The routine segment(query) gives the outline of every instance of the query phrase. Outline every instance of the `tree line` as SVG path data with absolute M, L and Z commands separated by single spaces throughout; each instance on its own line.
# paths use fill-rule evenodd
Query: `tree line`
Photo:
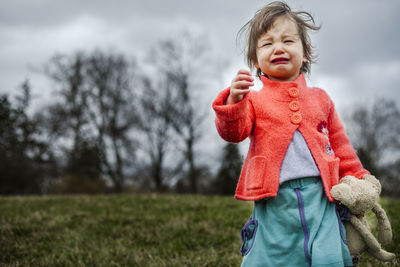
M 134 59 L 128 60 L 125 55 L 110 51 L 96 50 L 89 52 L 80 51 L 70 54 L 57 54 L 48 61 L 43 70 L 44 75 L 54 84 L 51 101 L 34 112 L 27 112 L 32 100 L 29 81 L 23 82 L 18 96 L 14 99 L 5 94 L 0 97 L 0 194 L 92 193 L 152 191 L 160 192 L 233 194 L 240 171 L 242 160 L 237 144 L 227 144 L 221 149 L 217 172 L 213 174 L 209 165 L 199 163 L 197 147 L 204 136 L 204 131 L 215 125 L 205 125 L 207 112 L 211 104 L 204 101 L 202 94 L 210 79 L 217 79 L 210 70 L 212 58 L 206 37 L 183 33 L 181 35 L 162 40 L 150 48 L 145 58 L 141 61 Z M 394 101 L 377 99 L 372 107 L 358 107 L 353 110 L 345 124 L 351 126 L 350 136 L 364 166 L 380 179 L 386 195 L 400 196 L 400 189 L 396 186 L 400 179 L 400 121 L 399 111 Z
M 205 37 L 185 33 L 160 41 L 150 49 L 145 59 L 140 62 L 136 59 L 128 60 L 125 55 L 103 50 L 88 52 L 80 51 L 70 54 L 57 54 L 49 60 L 43 69 L 43 73 L 54 85 L 51 101 L 32 114 L 28 114 L 27 110 L 31 102 L 31 89 L 28 80 L 22 84 L 20 96 L 13 102 L 7 94 L 2 96 L 0 102 L 0 155 L 2 163 L 0 169 L 0 194 L 84 193 L 94 193 L 134 191 L 156 191 L 161 192 L 173 190 L 183 193 L 225 193 L 227 186 L 232 194 L 238 173 L 231 175 L 232 179 L 224 177 L 212 177 L 208 166 L 199 163 L 196 148 L 204 134 L 204 123 L 210 103 L 202 101 L 201 91 L 204 85 L 200 77 L 208 75 L 208 79 L 213 79 L 205 65 L 211 58 Z M 238 147 L 229 144 L 230 150 L 229 156 L 241 161 Z

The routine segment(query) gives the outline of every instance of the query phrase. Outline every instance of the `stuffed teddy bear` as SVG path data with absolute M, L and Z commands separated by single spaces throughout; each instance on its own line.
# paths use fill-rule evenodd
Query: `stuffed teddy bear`
M 332 187 L 330 192 L 333 198 L 348 208 L 350 215 L 349 221 L 344 221 L 349 251 L 353 258 L 359 258 L 364 251 L 368 251 L 374 257 L 382 261 L 391 261 L 395 258 L 395 254 L 387 252 L 381 247 L 380 243 L 389 243 L 392 239 L 392 232 L 390 223 L 385 212 L 379 204 L 378 201 L 381 190 L 381 186 L 378 180 L 373 175 L 364 175 L 362 180 L 352 176 L 346 176 L 341 179 L 339 184 Z M 378 242 L 375 237 L 371 232 L 370 227 L 364 215 L 371 210 L 374 212 L 377 218 L 378 226 Z

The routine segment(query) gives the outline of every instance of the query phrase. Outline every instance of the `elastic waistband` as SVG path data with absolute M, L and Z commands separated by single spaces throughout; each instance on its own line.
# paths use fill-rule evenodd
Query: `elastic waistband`
M 305 186 L 316 183 L 321 181 L 321 177 L 319 176 L 316 176 L 312 177 L 307 177 L 296 179 L 291 180 L 287 181 L 280 185 L 280 188 L 293 188 L 291 189 L 298 188 L 305 187 Z

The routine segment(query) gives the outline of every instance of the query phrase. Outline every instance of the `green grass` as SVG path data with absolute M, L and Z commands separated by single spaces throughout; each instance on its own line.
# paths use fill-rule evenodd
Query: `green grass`
M 75 196 L 15 197 L 0 198 L 0 266 L 239 266 L 241 261 L 240 249 L 240 230 L 251 214 L 252 203 L 234 200 L 232 197 L 144 194 L 140 195 Z M 391 219 L 394 236 L 393 243 L 385 247 L 399 256 L 400 248 L 400 199 L 385 199 L 381 202 Z M 364 255 L 360 266 L 397 266 L 392 264 L 379 264 L 370 257 Z

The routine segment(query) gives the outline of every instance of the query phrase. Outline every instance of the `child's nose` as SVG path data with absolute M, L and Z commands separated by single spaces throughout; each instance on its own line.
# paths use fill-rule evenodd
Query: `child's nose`
M 274 50 L 274 54 L 278 55 L 284 53 L 282 45 L 279 44 L 275 44 Z

